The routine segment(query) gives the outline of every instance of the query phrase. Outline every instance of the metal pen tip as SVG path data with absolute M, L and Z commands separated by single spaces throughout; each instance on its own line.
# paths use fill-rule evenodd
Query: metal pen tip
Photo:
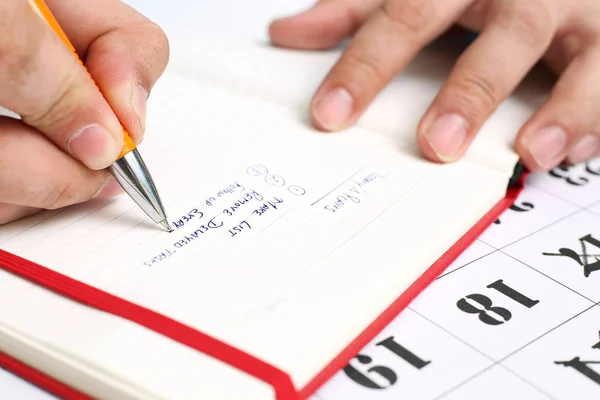
M 155 223 L 160 225 L 168 232 L 173 232 L 174 230 L 168 222 L 164 208 L 153 181 L 148 171 L 146 166 L 137 149 L 134 149 L 113 163 L 109 168 L 114 177 L 134 201 Z
M 174 230 L 170 225 L 167 220 L 164 220 L 159 223 L 163 228 L 169 232 L 173 232 Z

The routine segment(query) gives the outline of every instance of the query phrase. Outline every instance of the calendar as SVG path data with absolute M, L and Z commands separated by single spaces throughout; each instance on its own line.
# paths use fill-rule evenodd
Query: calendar
M 600 399 L 600 158 L 583 164 L 559 167 L 549 172 L 530 175 L 525 189 L 515 203 L 421 295 L 315 395 L 313 400 L 395 400 L 399 399 L 488 400 L 574 400 Z
M 310 400 L 396 400 L 401 399 L 486 400 L 574 400 L 600 399 L 600 157 L 589 162 L 572 166 L 562 166 L 548 172 L 529 175 L 525 189 L 515 203 L 497 220 L 433 283 L 419 296 L 342 370 L 320 389 Z M 25 400 L 50 400 L 51 396 L 0 369 L 0 393 L 3 398 L 17 398 Z

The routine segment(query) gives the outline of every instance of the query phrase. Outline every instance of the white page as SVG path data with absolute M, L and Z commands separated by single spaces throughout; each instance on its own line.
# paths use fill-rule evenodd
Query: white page
M 289 372 L 297 386 L 301 387 L 504 195 L 508 174 L 466 160 L 450 165 L 433 164 L 421 159 L 408 140 L 400 145 L 392 138 L 354 128 L 343 135 L 321 135 L 298 121 L 295 113 L 271 104 L 256 102 L 214 88 L 167 76 L 155 89 L 149 111 L 149 131 L 141 151 L 153 173 L 172 221 L 183 222 L 172 235 L 158 230 L 125 196 L 108 203 L 95 202 L 37 216 L 0 228 L 0 244 L 2 248 L 134 302 L 157 310 L 255 355 Z M 0 311 L 0 318 L 14 328 L 63 352 L 75 353 L 88 364 L 96 365 L 145 388 L 162 391 L 191 388 L 195 381 L 191 377 L 184 386 L 179 374 L 166 377 L 148 361 L 146 336 L 131 328 L 118 328 L 123 323 L 101 318 L 88 311 L 66 312 L 80 308 L 3 274 L 0 278 L 0 300 L 19 303 L 19 307 Z M 211 361 L 184 350 L 173 351 L 171 342 L 164 340 L 161 362 L 177 371 L 190 358 L 196 372 Z M 226 381 L 233 372 L 212 368 L 214 376 L 205 377 L 212 382 Z M 245 196 L 251 200 L 228 216 L 223 210 Z M 193 234 L 211 218 L 220 228 Z M 173 255 L 148 267 L 146 263 L 169 250 Z M 85 317 L 86 335 L 72 324 Z M 270 177 L 259 176 L 264 170 L 248 167 L 258 164 L 268 167 Z M 183 220 L 194 208 L 205 216 Z M 49 331 L 44 328 L 58 317 L 64 321 Z M 229 390 L 250 390 L 256 383 L 250 383 Z M 318 323 L 327 334 L 318 334 L 310 327 Z M 199 380 L 195 392 L 200 393 L 208 384 Z M 231 238 L 233 226 L 247 227 Z M 252 212 L 266 205 L 266 212 L 261 217 Z M 116 332 L 121 346 L 114 345 L 111 332 Z M 98 332 L 109 336 L 96 343 Z M 154 337 L 153 348 L 159 347 L 160 340 Z M 44 304 L 43 319 L 39 314 L 40 304 Z M 331 318 L 338 313 L 350 318 Z M 265 390 L 256 386 L 257 395 Z
M 11 280 L 27 287 L 27 295 L 17 299 L 19 306 L 1 310 L 0 337 L 0 346 L 4 352 L 64 383 L 95 398 L 142 399 L 186 399 L 192 394 L 199 394 L 215 400 L 228 400 L 234 398 L 245 398 L 253 400 L 274 398 L 272 387 L 223 363 L 149 330 L 114 316 L 83 306 L 12 276 Z M 0 270 L 0 276 L 8 279 L 8 274 Z

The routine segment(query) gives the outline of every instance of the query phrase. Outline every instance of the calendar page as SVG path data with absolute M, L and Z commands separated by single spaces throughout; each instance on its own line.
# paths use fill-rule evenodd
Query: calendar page
M 402 399 L 487 400 L 600 399 L 600 157 L 584 164 L 560 167 L 549 172 L 530 175 L 526 188 L 512 207 L 508 210 L 424 292 L 349 363 L 315 394 L 311 400 L 394 400 Z M 50 400 L 51 396 L 0 369 L 0 393 L 3 398 L 17 398 L 25 400 Z

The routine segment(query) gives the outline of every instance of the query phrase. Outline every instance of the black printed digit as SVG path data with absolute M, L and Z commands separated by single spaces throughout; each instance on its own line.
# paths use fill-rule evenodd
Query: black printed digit
M 586 162 L 585 165 L 585 171 L 590 174 L 596 176 L 600 176 L 600 168 L 595 168 L 595 169 L 590 166 L 589 162 Z
M 521 212 L 526 212 L 531 210 L 535 207 L 534 206 L 532 203 L 528 202 L 522 202 L 520 206 L 515 203 L 509 207 L 512 211 Z
M 422 359 L 395 341 L 394 337 L 392 336 L 376 344 L 378 346 L 384 347 L 410 364 L 415 368 L 420 369 L 427 365 L 432 361 L 426 361 Z
M 600 385 L 600 375 L 597 371 L 600 366 L 600 361 L 593 360 L 584 361 L 579 358 L 581 357 L 575 357 L 568 361 L 555 361 L 554 363 L 557 365 L 561 365 L 573 369 L 585 377 L 599 385 Z M 593 349 L 600 349 L 600 341 L 592 346 Z
M 393 386 L 398 380 L 398 376 L 396 372 L 389 367 L 380 365 L 368 366 L 373 362 L 372 358 L 364 354 L 358 354 L 355 358 L 358 362 L 366 367 L 366 372 L 362 372 L 358 369 L 349 364 L 342 370 L 351 380 L 360 385 L 372 389 L 384 389 Z M 400 344 L 391 336 L 379 342 L 376 345 L 384 348 L 409 364 L 416 369 L 419 370 L 432 363 L 423 359 Z M 377 381 L 385 380 L 384 384 Z
M 557 361 L 554 363 L 558 365 L 562 365 L 565 367 L 569 367 L 573 369 L 600 386 L 600 374 L 594 369 L 591 367 L 600 364 L 600 361 L 582 361 L 579 357 L 575 357 L 568 361 Z
M 347 365 L 342 371 L 353 381 L 362 386 L 372 389 L 384 389 L 395 384 L 397 380 L 397 375 L 393 370 L 385 366 L 373 366 L 368 368 L 367 371 L 368 375 L 361 372 L 351 365 Z M 372 358 L 366 355 L 358 354 L 355 358 L 358 362 L 364 365 L 372 364 Z M 379 384 L 373 380 L 374 376 L 372 375 L 377 375 L 387 381 L 387 385 L 384 386 Z
M 505 308 L 496 306 L 493 306 L 492 301 L 489 297 L 479 294 L 471 294 L 459 300 L 456 304 L 461 311 L 472 314 L 478 314 L 479 320 L 488 325 L 500 325 L 510 320 L 512 316 L 511 312 Z M 475 306 L 468 302 L 468 299 L 480 304 L 481 308 Z M 497 317 L 487 313 L 491 312 L 497 315 Z
M 533 300 L 523 294 L 512 288 L 504 283 L 502 279 L 500 279 L 488 285 L 487 288 L 491 288 L 496 290 L 506 296 L 528 308 L 532 307 L 539 303 L 539 300 Z
M 512 313 L 506 308 L 498 306 L 494 306 L 492 300 L 488 297 L 478 293 L 466 296 L 459 300 L 456 304 L 461 311 L 472 314 L 478 314 L 480 320 L 489 325 L 500 325 L 509 321 L 512 317 Z M 492 289 L 514 301 L 527 308 L 532 308 L 541 301 L 535 300 L 518 291 L 505 283 L 503 279 L 498 279 L 485 287 L 489 289 Z M 480 307 L 473 305 L 469 300 L 478 304 Z
M 574 186 L 581 186 L 585 185 L 589 183 L 589 179 L 583 176 L 579 176 L 574 179 L 569 174 L 569 170 L 574 166 L 564 165 L 559 166 L 553 169 L 548 172 L 549 175 L 555 178 L 562 179 L 567 183 Z
M 578 238 L 580 251 L 576 251 L 569 248 L 560 248 L 557 253 L 549 252 L 543 252 L 543 256 L 565 257 L 571 259 L 576 262 L 579 266 L 583 267 L 583 275 L 587 278 L 594 272 L 600 270 L 600 240 L 594 237 L 590 234 Z
M 526 212 L 531 210 L 535 207 L 532 203 L 528 202 L 523 202 L 519 205 L 515 204 L 517 203 L 512 204 L 509 208 L 509 210 L 522 213 L 522 212 Z M 501 222 L 500 218 L 499 218 L 494 221 L 494 224 L 501 224 Z
M 596 349 L 600 349 L 600 341 L 597 342 L 597 343 L 592 346 L 592 348 Z M 600 331 L 599 334 L 600 336 Z

